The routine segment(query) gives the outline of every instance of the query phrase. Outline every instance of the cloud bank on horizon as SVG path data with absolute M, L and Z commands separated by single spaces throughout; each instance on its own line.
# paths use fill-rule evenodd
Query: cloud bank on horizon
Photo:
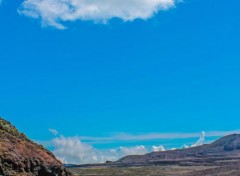
M 51 26 L 60 29 L 64 29 L 66 28 L 64 24 L 66 22 L 72 22 L 77 20 L 81 20 L 85 21 L 88 20 L 96 22 L 105 23 L 113 18 L 118 18 L 124 21 L 133 21 L 137 19 L 147 20 L 152 17 L 160 11 L 168 10 L 169 9 L 175 7 L 176 3 L 181 0 L 129 0 L 125 1 L 119 0 L 64 0 L 25 0 L 21 5 L 18 10 L 19 14 L 20 14 L 37 19 L 41 19 L 42 25 L 45 26 Z
M 170 150 L 174 150 L 178 148 L 170 148 L 166 149 L 163 145 L 158 145 L 148 146 L 140 145 L 128 147 L 122 147 L 107 149 L 100 149 L 96 148 L 91 144 L 106 143 L 111 143 L 123 141 L 127 142 L 134 141 L 140 143 L 144 141 L 153 141 L 157 139 L 180 139 L 199 138 L 196 142 L 191 145 L 184 144 L 181 148 L 188 148 L 193 147 L 200 146 L 206 143 L 205 138 L 208 137 L 219 137 L 231 134 L 240 134 L 240 130 L 228 131 L 210 131 L 206 133 L 204 130 L 199 136 L 199 133 L 157 133 L 137 135 L 123 134 L 125 133 L 118 134 L 108 137 L 85 137 L 81 136 L 69 137 L 62 136 L 57 130 L 49 128 L 49 132 L 55 136 L 51 141 L 37 141 L 47 147 L 51 147 L 54 154 L 63 162 L 67 164 L 79 164 L 102 163 L 108 161 L 115 161 L 127 155 L 142 155 L 151 152 L 156 152 Z
M 199 133 L 157 133 L 139 134 L 138 134 L 118 133 L 111 136 L 102 137 L 84 136 L 79 136 L 79 138 L 81 141 L 85 141 L 95 143 L 108 143 L 123 141 L 150 141 L 166 139 L 183 139 L 194 138 L 199 137 Z M 205 136 L 210 137 L 218 137 L 227 135 L 232 134 L 236 134 L 234 133 L 240 134 L 240 128 L 239 130 L 227 131 L 211 131 L 207 132 L 207 136 L 203 130 L 202 135 L 202 139 L 200 138 L 198 142 L 199 143 L 201 143 L 203 141 L 204 141 Z
M 124 156 L 129 155 L 142 155 L 148 153 L 148 150 L 142 145 L 131 147 L 120 147 L 117 149 L 102 150 L 94 148 L 94 147 L 89 144 L 83 142 L 77 137 L 67 137 L 62 136 L 55 138 L 52 140 L 52 144 L 54 149 L 53 152 L 57 157 L 59 159 L 64 163 L 69 164 L 83 164 L 98 163 L 102 163 L 108 161 L 114 161 Z
M 91 145 L 85 142 L 82 142 L 79 137 L 70 137 L 58 136 L 52 140 L 53 153 L 64 163 L 69 164 L 82 164 L 99 163 L 103 163 L 107 161 L 115 161 L 125 156 L 130 155 L 143 155 L 150 152 L 155 152 L 166 151 L 166 150 L 163 145 L 157 146 L 152 146 L 150 150 L 145 146 L 144 145 L 140 145 L 129 147 L 120 147 L 116 149 L 99 149 L 95 148 Z M 202 134 L 197 142 L 190 146 L 193 147 L 203 145 L 205 141 L 205 132 L 202 132 Z M 190 147 L 185 145 L 181 148 L 188 148 Z M 169 150 L 174 150 L 177 148 L 173 148 Z

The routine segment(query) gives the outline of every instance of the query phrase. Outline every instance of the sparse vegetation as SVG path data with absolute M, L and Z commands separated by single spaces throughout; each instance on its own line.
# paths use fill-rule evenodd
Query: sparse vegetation
M 25 134 L 24 133 L 20 133 L 16 128 L 15 126 L 14 126 L 9 122 L 0 117 L 0 129 L 2 132 L 0 133 L 1 135 L 6 134 L 3 132 L 7 132 L 6 133 L 18 138 L 21 139 L 27 140 L 27 138 Z

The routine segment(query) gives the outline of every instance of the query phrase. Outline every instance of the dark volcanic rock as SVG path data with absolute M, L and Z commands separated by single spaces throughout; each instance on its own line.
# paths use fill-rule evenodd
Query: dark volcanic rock
M 37 144 L 28 139 L 24 134 L 19 132 L 15 127 L 8 122 L 0 118 L 0 176 L 14 176 L 18 175 L 19 176 L 72 176 L 72 174 L 65 169 L 60 161 L 56 159 L 54 155 L 50 151 L 46 150 L 43 146 Z

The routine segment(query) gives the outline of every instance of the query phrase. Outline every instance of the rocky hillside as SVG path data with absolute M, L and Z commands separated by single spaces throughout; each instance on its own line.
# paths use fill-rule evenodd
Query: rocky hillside
M 43 146 L 37 144 L 28 139 L 24 134 L 19 132 L 16 128 L 7 121 L 6 121 L 0 117 L 0 176 L 17 176 L 15 175 L 22 176 L 72 176 L 72 174 L 65 169 L 60 161 L 56 159 L 54 155 L 50 151 L 46 150 Z

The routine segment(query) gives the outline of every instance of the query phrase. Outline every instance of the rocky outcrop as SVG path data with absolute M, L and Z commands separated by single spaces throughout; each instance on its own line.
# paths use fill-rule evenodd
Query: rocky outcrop
M 37 144 L 28 139 L 24 134 L 19 132 L 16 128 L 7 121 L 1 118 L 0 119 L 0 176 L 59 176 L 72 176 L 72 174 L 66 170 L 60 161 L 56 159 L 54 155 L 50 151 L 46 150 L 43 146 Z

